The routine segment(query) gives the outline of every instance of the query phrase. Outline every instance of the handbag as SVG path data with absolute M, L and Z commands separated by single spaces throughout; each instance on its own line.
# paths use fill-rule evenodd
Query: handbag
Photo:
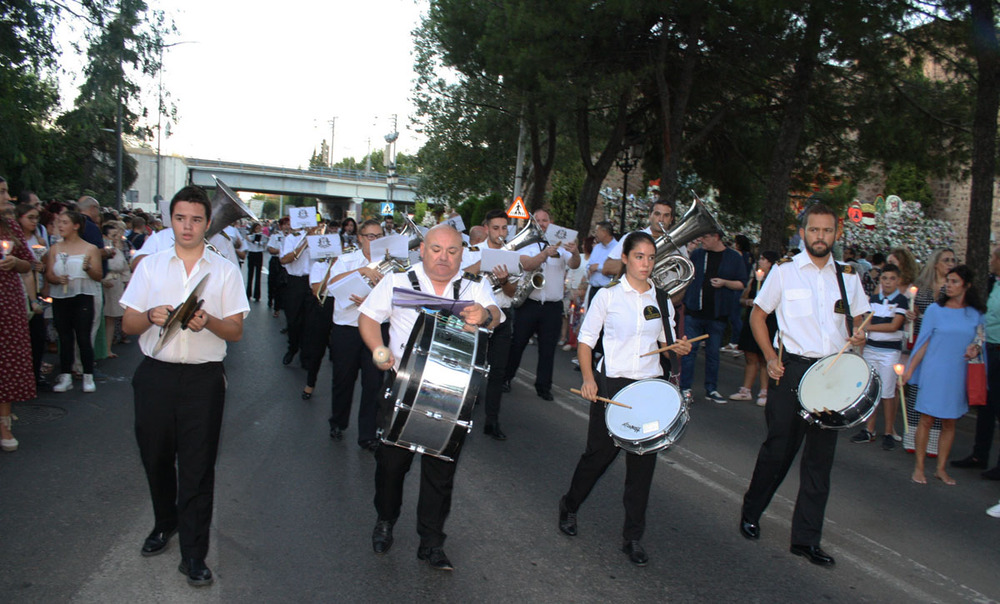
M 968 404 L 971 406 L 982 406 L 986 405 L 987 395 L 987 384 L 986 365 L 982 362 L 981 355 L 976 359 L 969 361 L 967 365 L 967 390 Z

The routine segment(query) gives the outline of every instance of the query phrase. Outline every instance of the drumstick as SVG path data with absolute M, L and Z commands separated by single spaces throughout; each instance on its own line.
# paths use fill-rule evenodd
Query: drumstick
M 675 342 L 674 344 L 652 351 L 645 353 L 640 355 L 640 358 L 660 353 L 667 351 L 672 350 L 681 344 L 681 342 Z M 686 341 L 689 343 L 691 343 L 703 340 L 709 337 L 709 334 L 705 334 Z
M 779 348 L 778 352 L 777 361 L 780 368 L 781 362 L 783 351 L 783 339 L 779 339 Z M 780 383 L 780 377 L 775 380 L 775 384 L 777 387 Z
M 618 402 L 608 398 L 597 396 L 597 400 L 603 402 L 614 405 L 630 409 L 632 408 L 631 406 Z M 571 388 L 570 391 L 575 394 L 582 395 L 582 393 L 579 389 Z
M 849 340 L 845 344 L 835 358 L 823 371 L 824 376 L 835 364 L 851 344 Z M 858 332 L 859 331 L 863 330 L 873 316 L 873 313 L 869 313 L 869 314 L 858 328 Z

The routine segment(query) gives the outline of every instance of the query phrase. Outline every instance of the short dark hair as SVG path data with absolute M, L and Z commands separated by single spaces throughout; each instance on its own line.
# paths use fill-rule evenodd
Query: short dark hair
M 201 187 L 194 185 L 190 185 L 181 189 L 175 194 L 170 203 L 169 210 L 171 218 L 172 217 L 176 203 L 179 202 L 198 203 L 204 207 L 206 221 L 211 219 L 212 210 L 210 201 L 207 192 Z
M 808 206 L 803 213 L 800 226 L 803 230 L 807 226 L 809 217 L 813 215 L 828 215 L 833 216 L 836 224 L 837 220 L 837 215 L 829 206 L 821 202 L 815 202 Z
M 503 210 L 499 209 L 492 209 L 487 212 L 484 218 L 483 222 L 483 226 L 488 226 L 489 221 L 500 218 L 507 220 L 508 218 L 506 214 Z
M 880 252 L 876 252 L 872 258 L 872 264 L 877 265 L 885 263 L 886 259 L 885 255 Z
M 357 234 L 360 234 L 366 227 L 371 226 L 375 226 L 382 230 L 382 225 L 378 220 L 372 219 L 367 219 L 361 224 L 357 230 Z
M 596 224 L 596 229 L 603 229 L 613 237 L 615 237 L 615 234 L 613 226 L 609 221 L 601 221 Z
M 894 273 L 898 276 L 902 275 L 899 267 L 894 264 L 886 264 L 881 271 L 882 274 L 889 273 Z

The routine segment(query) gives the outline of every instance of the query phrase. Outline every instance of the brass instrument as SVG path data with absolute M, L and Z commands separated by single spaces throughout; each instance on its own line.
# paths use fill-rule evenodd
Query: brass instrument
M 327 224 L 325 223 L 314 227 L 307 229 L 305 235 L 302 240 L 293 251 L 294 256 L 294 260 L 297 260 L 303 252 L 308 247 L 308 236 L 321 235 L 325 234 L 327 229 Z
M 655 264 L 650 276 L 655 287 L 666 291 L 669 296 L 681 291 L 693 278 L 695 270 L 690 260 L 679 251 L 690 242 L 708 233 L 725 232 L 718 222 L 695 194 L 693 205 L 669 233 L 661 222 L 659 226 L 664 234 L 655 240 Z
M 385 257 L 381 259 L 373 261 L 366 267 L 377 272 L 384 276 L 397 270 L 407 270 L 410 266 L 410 262 L 408 257 L 404 259 L 399 259 L 391 257 L 387 251 Z M 418 249 L 423 241 L 423 235 L 415 223 L 404 212 L 402 215 L 403 223 L 403 227 L 397 235 L 403 235 L 408 237 L 408 250 Z M 369 284 L 374 287 L 375 283 L 371 283 L 369 279 Z
M 318 299 L 321 306 L 324 305 L 328 295 L 328 288 L 331 272 L 338 259 L 337 257 L 331 257 L 326 260 L 330 262 L 323 279 L 320 284 L 320 287 L 318 291 Z
M 260 222 L 254 214 L 225 183 L 213 175 L 216 182 L 216 191 L 211 203 L 212 211 L 211 223 L 206 234 L 206 239 L 210 238 L 238 220 L 248 218 L 255 222 Z
M 515 279 L 517 286 L 512 300 L 512 307 L 517 308 L 523 305 L 533 290 L 543 288 L 545 284 L 545 279 L 542 266 L 526 273 L 522 267 L 522 273 Z M 547 243 L 544 233 L 535 220 L 533 216 L 529 216 L 528 224 L 512 238 L 511 242 L 505 244 L 504 249 L 517 250 L 535 243 Z

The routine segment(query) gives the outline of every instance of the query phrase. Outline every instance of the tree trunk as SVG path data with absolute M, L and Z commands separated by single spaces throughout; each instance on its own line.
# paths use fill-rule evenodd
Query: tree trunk
M 695 67 L 700 56 L 699 37 L 702 21 L 702 15 L 700 11 L 692 15 L 689 25 L 684 58 L 680 68 L 680 76 L 673 95 L 666 78 L 668 37 L 666 33 L 667 28 L 664 22 L 659 49 L 658 65 L 655 72 L 660 114 L 664 129 L 663 144 L 663 156 L 661 167 L 660 197 L 666 201 L 675 202 L 679 189 L 678 174 L 682 159 L 681 144 L 687 107 L 694 81 Z
M 977 87 L 975 113 L 973 127 L 972 176 L 967 238 L 966 264 L 973 268 L 977 290 L 985 294 L 990 253 L 989 242 L 994 186 L 998 106 L 1000 108 L 1000 58 L 996 33 L 992 0 L 970 0 L 972 47 L 977 65 Z
M 602 185 L 623 142 L 627 124 L 627 112 L 630 94 L 627 89 L 621 93 L 615 113 L 612 131 L 604 148 L 595 163 L 592 156 L 589 127 L 589 114 L 588 99 L 585 97 L 580 100 L 577 110 L 577 140 L 582 163 L 586 171 L 586 176 L 580 192 L 579 200 L 577 205 L 574 229 L 578 230 L 581 237 L 589 233 L 595 205 Z
M 547 139 L 544 143 L 545 154 L 543 158 L 543 144 L 540 140 L 538 119 L 531 110 L 532 118 L 530 122 L 530 134 L 533 176 L 528 201 L 528 206 L 532 211 L 543 206 L 545 192 L 554 163 L 556 148 L 556 118 L 550 117 L 547 121 Z
M 761 231 L 760 250 L 781 250 L 787 239 L 787 213 L 791 177 L 805 121 L 809 100 L 809 93 L 815 69 L 822 26 L 822 16 L 813 3 L 808 9 L 806 29 L 804 33 L 792 77 L 785 96 L 784 113 L 780 130 L 771 158 Z

